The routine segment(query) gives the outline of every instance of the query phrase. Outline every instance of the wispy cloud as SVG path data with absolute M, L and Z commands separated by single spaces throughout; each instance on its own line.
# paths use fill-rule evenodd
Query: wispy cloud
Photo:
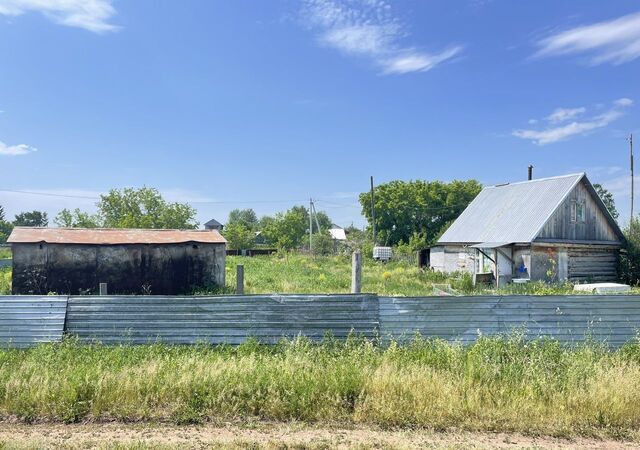
M 37 149 L 28 145 L 24 144 L 12 145 L 8 145 L 1 141 L 0 142 L 0 156 L 16 156 L 25 155 L 37 151 Z
M 116 14 L 111 0 L 0 0 L 0 15 L 11 16 L 18 16 L 30 12 L 40 12 L 56 23 L 67 26 L 80 28 L 97 33 L 115 31 L 120 28 L 107 22 Z
M 323 45 L 334 48 L 346 54 L 370 58 L 386 74 L 403 74 L 413 72 L 427 71 L 459 54 L 463 48 L 455 44 L 436 53 L 430 53 L 411 47 L 402 46 L 399 41 L 408 35 L 406 28 L 397 17 L 392 14 L 390 5 L 385 0 L 306 0 L 301 13 L 302 19 L 310 28 L 319 30 L 319 42 Z
M 582 114 L 587 110 L 583 107 L 578 108 L 557 108 L 553 113 L 546 117 L 546 120 L 552 123 L 559 123 L 567 121 L 572 119 Z
M 616 19 L 573 28 L 552 35 L 540 40 L 537 44 L 539 49 L 534 56 L 540 57 L 551 56 L 581 54 L 587 54 L 591 65 L 596 65 L 604 63 L 620 64 L 634 60 L 640 56 L 640 11 Z
M 520 129 L 512 131 L 512 135 L 520 138 L 529 140 L 539 145 L 544 145 L 564 140 L 574 136 L 586 134 L 597 129 L 605 127 L 621 117 L 625 114 L 625 109 L 629 107 L 633 104 L 633 100 L 626 98 L 622 98 L 612 102 L 612 106 L 604 112 L 592 116 L 584 120 L 567 122 L 583 114 L 587 111 L 585 107 L 575 108 L 558 108 L 553 113 L 546 117 L 547 127 L 541 130 L 527 129 Z

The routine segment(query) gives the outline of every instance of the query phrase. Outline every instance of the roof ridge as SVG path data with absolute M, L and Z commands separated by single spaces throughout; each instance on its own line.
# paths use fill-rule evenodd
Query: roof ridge
M 493 185 L 486 186 L 485 188 L 489 188 L 502 187 L 516 185 L 531 183 L 546 181 L 558 179 L 562 178 L 577 177 L 581 177 L 586 175 L 586 172 L 580 172 L 576 173 L 562 175 L 542 178 L 512 182 L 501 183 Z

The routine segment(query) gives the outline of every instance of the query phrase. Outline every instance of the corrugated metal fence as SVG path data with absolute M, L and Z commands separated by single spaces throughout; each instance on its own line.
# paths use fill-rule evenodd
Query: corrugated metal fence
M 392 338 L 401 341 L 411 339 L 417 332 L 426 337 L 438 337 L 452 341 L 471 342 L 483 335 L 518 332 L 529 338 L 547 336 L 569 343 L 592 339 L 616 346 L 635 338 L 640 326 L 640 296 L 603 296 L 597 295 L 565 296 L 497 296 L 394 298 L 365 294 L 359 295 L 337 294 L 333 295 L 270 295 L 193 297 L 164 297 L 156 296 L 60 297 L 0 296 L 0 346 L 26 346 L 40 342 L 56 342 L 62 339 L 63 332 L 77 336 L 83 341 L 139 344 L 159 341 L 172 344 L 219 343 L 239 344 L 251 336 L 265 343 L 273 343 L 284 337 L 304 335 L 317 341 L 328 333 L 341 340 L 351 332 L 371 338 L 379 336 L 386 342 Z
M 26 347 L 43 342 L 59 342 L 63 336 L 68 297 L 64 296 L 0 296 L 0 346 Z
M 203 342 L 215 344 L 221 343 L 238 344 L 251 337 L 267 343 L 274 343 L 285 337 L 294 337 L 301 334 L 319 341 L 327 332 L 338 338 L 346 338 L 351 331 L 373 338 L 378 327 L 378 306 L 377 297 L 373 295 L 298 295 L 275 296 L 256 295 L 252 296 L 177 297 L 140 296 L 136 297 L 70 297 L 67 320 L 67 331 L 83 340 L 95 340 L 107 343 L 119 342 L 144 343 L 156 341 L 184 344 Z
M 451 341 L 472 342 L 482 335 L 523 333 L 526 338 L 549 337 L 569 344 L 590 339 L 618 346 L 634 338 L 640 329 L 640 296 L 614 295 L 610 296 L 596 295 L 577 295 L 573 296 L 487 296 L 461 297 L 379 298 L 380 321 L 380 333 L 383 338 L 391 337 L 400 341 L 411 339 L 416 333 L 426 337 L 438 337 Z

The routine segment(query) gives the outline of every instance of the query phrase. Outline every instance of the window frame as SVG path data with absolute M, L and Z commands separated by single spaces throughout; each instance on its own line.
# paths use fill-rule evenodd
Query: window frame
M 586 223 L 586 205 L 584 201 L 573 201 L 571 205 L 571 223 Z

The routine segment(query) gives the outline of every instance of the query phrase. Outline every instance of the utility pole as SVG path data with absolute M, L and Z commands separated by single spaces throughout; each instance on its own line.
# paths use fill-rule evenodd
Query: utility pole
M 633 143 L 633 136 L 631 133 L 628 138 L 630 147 L 630 161 L 631 183 L 631 197 L 630 220 L 630 228 L 633 224 L 634 202 L 634 166 Z
M 374 205 L 375 205 L 374 183 L 373 176 L 370 177 L 371 189 L 371 211 L 372 221 L 373 243 L 375 247 L 377 243 L 376 236 L 376 230 L 375 213 L 375 209 Z
M 312 228 L 313 224 L 312 220 L 313 220 L 312 214 L 313 202 L 311 198 L 310 197 L 309 204 L 309 250 L 310 256 L 312 253 Z

